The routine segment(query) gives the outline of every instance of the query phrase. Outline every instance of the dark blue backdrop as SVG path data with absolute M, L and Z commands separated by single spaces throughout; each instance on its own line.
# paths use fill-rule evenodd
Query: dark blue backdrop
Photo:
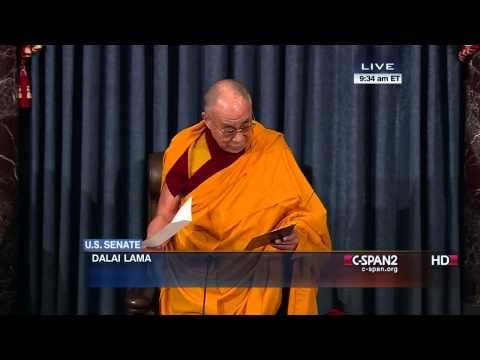
M 123 312 L 123 290 L 89 289 L 85 286 L 84 262 L 80 260 L 81 238 L 142 238 L 147 230 L 145 160 L 150 152 L 163 150 L 177 131 L 200 119 L 202 91 L 214 81 L 226 77 L 233 77 L 246 83 L 252 93 L 256 117 L 268 127 L 283 131 L 299 162 L 312 170 L 312 184 L 328 209 L 334 249 L 362 249 L 443 250 L 449 253 L 459 253 L 459 184 L 462 136 L 461 68 L 456 59 L 457 46 L 65 46 L 49 46 L 32 60 L 33 110 L 23 121 L 23 150 L 22 159 L 20 264 L 22 271 L 22 310 L 34 313 L 93 313 L 110 314 Z M 448 277 L 444 289 L 432 290 L 357 289 L 321 290 L 319 297 L 320 312 L 325 312 L 337 298 L 344 302 L 348 313 L 460 313 L 460 288 L 448 288 Z M 353 85 L 353 72 L 363 60 L 396 62 L 403 74 L 402 85 Z

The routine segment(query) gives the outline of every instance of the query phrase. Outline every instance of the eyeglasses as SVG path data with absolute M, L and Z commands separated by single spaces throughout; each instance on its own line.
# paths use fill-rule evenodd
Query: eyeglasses
M 253 113 L 252 113 L 250 121 L 245 125 L 238 129 L 236 129 L 232 127 L 228 127 L 220 128 L 214 125 L 217 130 L 221 133 L 224 138 L 228 139 L 233 138 L 236 134 L 238 132 L 244 135 L 249 133 L 249 132 L 253 127 L 255 124 L 254 120 L 255 120 Z

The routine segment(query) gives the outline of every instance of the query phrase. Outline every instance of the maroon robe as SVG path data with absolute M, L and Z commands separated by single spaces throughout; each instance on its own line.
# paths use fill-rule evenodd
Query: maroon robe
M 209 129 L 207 127 L 205 131 L 207 145 L 210 153 L 211 158 L 203 165 L 189 178 L 188 157 L 189 149 L 187 149 L 174 165 L 166 177 L 166 183 L 171 193 L 174 197 L 181 193 L 182 197 L 187 195 L 212 175 L 232 164 L 236 160 L 244 153 L 244 149 L 239 153 L 229 153 L 220 148 L 220 147 L 213 137 Z

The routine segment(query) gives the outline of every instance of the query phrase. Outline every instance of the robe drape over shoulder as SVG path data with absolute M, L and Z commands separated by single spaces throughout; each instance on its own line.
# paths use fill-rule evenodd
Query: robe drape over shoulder
M 296 224 L 299 241 L 296 251 L 321 252 L 331 251 L 331 241 L 327 225 L 327 211 L 300 169 L 282 134 L 266 128 L 259 122 L 254 123 L 252 136 L 243 153 L 227 166 L 213 173 L 181 199 L 182 203 L 192 196 L 192 223 L 181 230 L 167 245 L 166 251 L 245 251 L 252 238 L 290 224 Z M 278 288 L 207 288 L 205 307 L 205 314 L 275 314 L 279 309 L 282 291 Z M 202 314 L 204 288 L 163 288 L 160 294 L 160 314 Z M 179 159 L 197 144 L 207 130 L 203 120 L 196 124 L 179 132 L 172 140 L 164 155 L 163 163 L 162 186 L 166 183 L 166 178 Z M 291 288 L 287 314 L 317 314 L 317 288 Z M 268 244 L 258 251 L 279 251 Z

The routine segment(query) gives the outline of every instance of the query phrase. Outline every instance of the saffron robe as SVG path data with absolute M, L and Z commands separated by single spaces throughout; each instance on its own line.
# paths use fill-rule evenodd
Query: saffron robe
M 243 153 L 230 164 L 206 178 L 181 199 L 182 203 L 192 196 L 192 223 L 184 228 L 167 244 L 166 251 L 244 251 L 253 237 L 294 223 L 300 241 L 295 251 L 316 252 L 327 252 L 331 250 L 331 241 L 327 225 L 327 211 L 300 169 L 282 134 L 266 128 L 260 122 L 255 122 L 250 140 Z M 275 314 L 280 307 L 282 292 L 280 288 L 206 288 L 206 295 L 203 288 L 162 288 L 160 294 L 160 314 L 201 314 L 205 299 L 205 314 L 242 314 L 246 315 Z M 185 153 L 189 154 L 189 176 L 193 176 L 206 162 L 210 155 L 205 155 L 205 146 L 200 145 L 207 129 L 203 120 L 179 132 L 172 140 L 164 155 L 162 181 L 163 187 L 170 171 Z M 317 288 L 290 288 L 288 314 L 317 314 Z M 257 251 L 280 251 L 267 244 Z M 198 156 L 195 161 L 195 152 Z

